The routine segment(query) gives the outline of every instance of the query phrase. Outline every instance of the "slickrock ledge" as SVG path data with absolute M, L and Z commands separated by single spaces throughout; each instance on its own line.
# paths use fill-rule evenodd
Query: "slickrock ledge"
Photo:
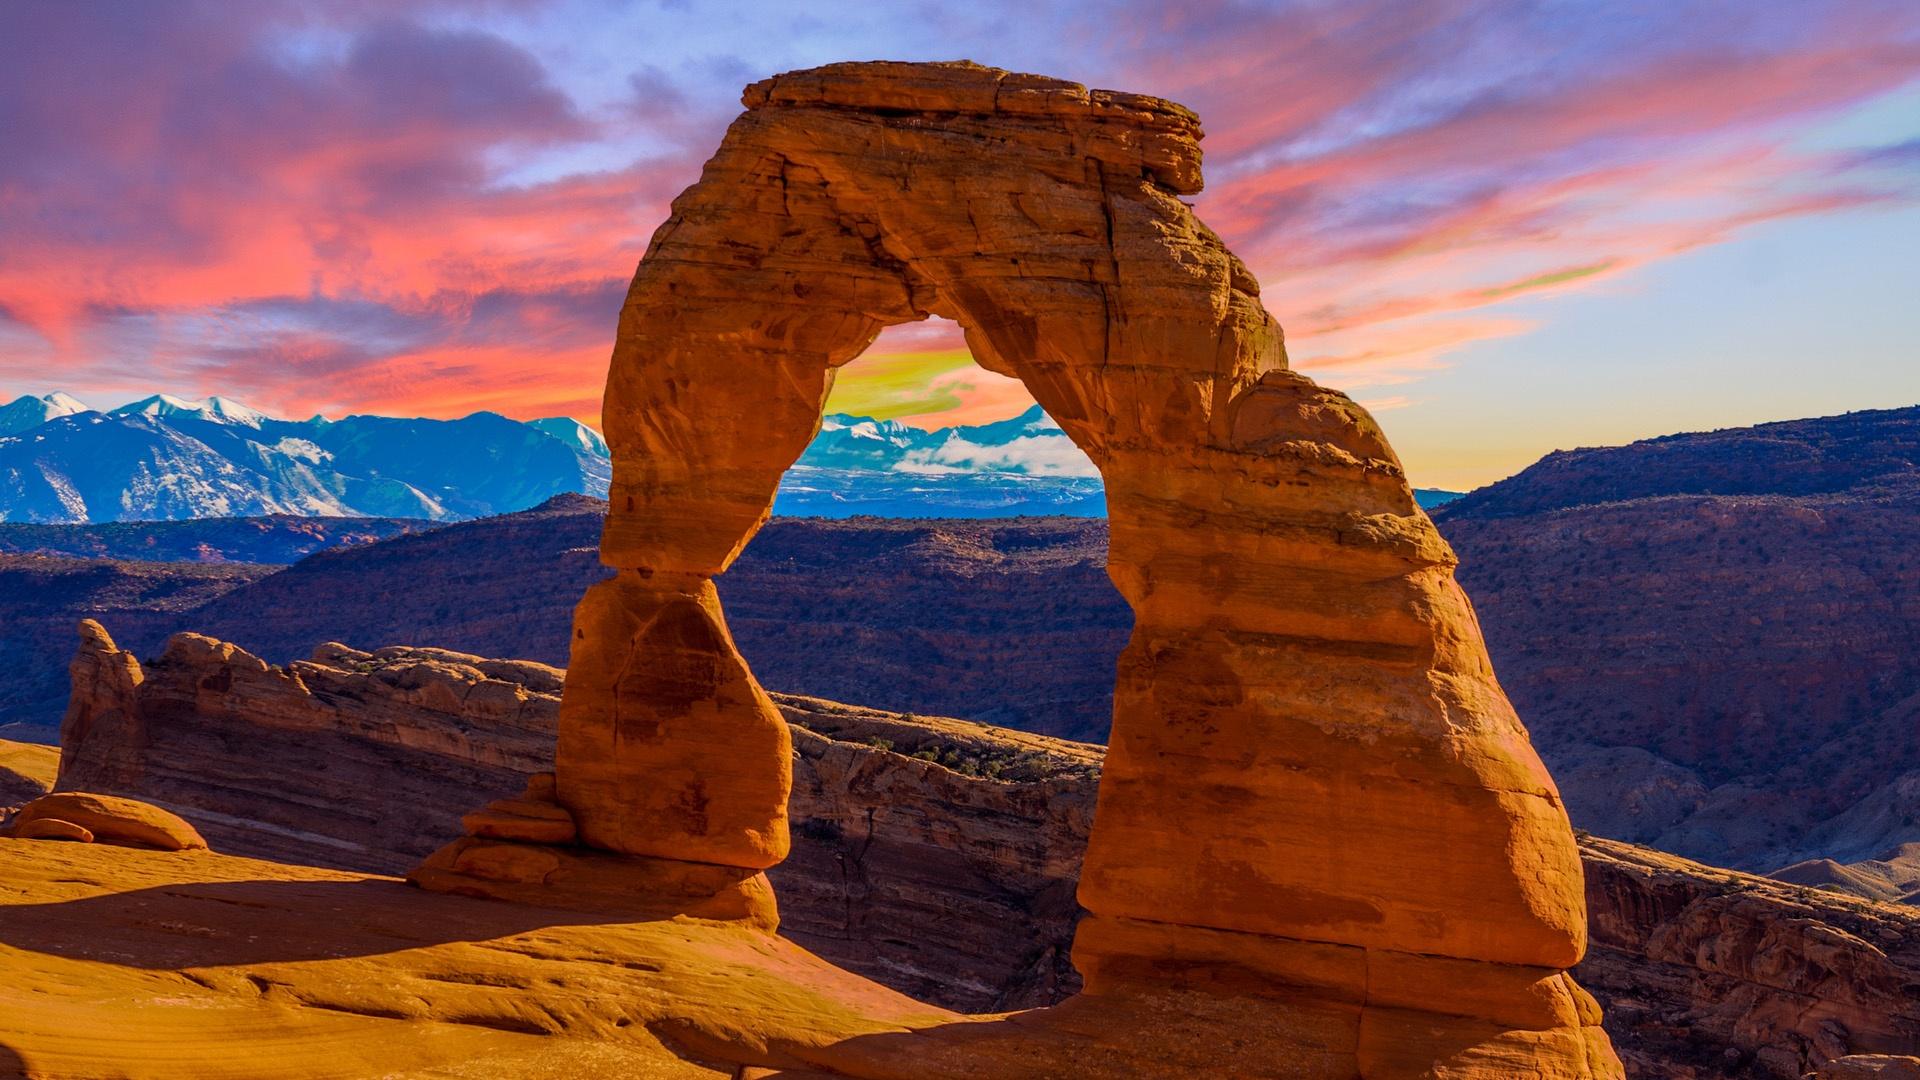
M 1065 958 L 1079 915 L 1072 893 L 1090 828 L 1102 748 L 960 721 L 907 716 L 812 699 L 775 695 L 795 744 L 792 855 L 768 873 L 784 905 L 781 933 L 834 963 L 922 1000 L 973 1013 L 1056 1003 L 1080 987 Z M 323 650 L 325 677 L 267 679 L 243 652 L 220 648 L 171 652 L 147 668 L 133 703 L 140 747 L 74 746 L 76 760 L 118 761 L 127 772 L 87 774 L 85 786 L 143 798 L 164 789 L 222 852 L 365 870 L 399 871 L 454 837 L 461 825 L 449 808 L 421 835 L 402 805 L 415 799 L 450 808 L 531 786 L 540 794 L 558 709 L 558 672 L 429 649 Z M 1634 1080 L 1788 1080 L 1843 1056 L 1920 1054 L 1920 998 L 1899 988 L 1920 983 L 1920 909 L 1863 900 L 1702 865 L 1635 846 L 1590 837 L 1581 843 L 1593 946 L 1575 974 L 1607 1005 L 1606 1026 Z M 468 687 L 483 668 L 529 678 L 527 710 L 503 716 L 483 693 L 452 715 L 414 704 L 417 687 L 437 678 Z M 430 744 L 446 755 L 482 754 L 434 766 L 401 753 L 406 744 Z M 179 685 L 208 687 L 203 713 L 178 710 Z M 98 656 L 75 672 L 119 671 L 119 659 Z M 383 771 L 338 772 L 339 762 L 385 763 Z M 289 731 L 279 718 L 306 714 L 312 722 Z M 521 741 L 527 727 L 546 731 L 545 743 Z M 479 788 L 460 786 L 472 774 L 489 777 Z M 104 635 L 89 635 L 81 649 L 99 649 Z M 464 743 L 433 735 L 457 727 Z

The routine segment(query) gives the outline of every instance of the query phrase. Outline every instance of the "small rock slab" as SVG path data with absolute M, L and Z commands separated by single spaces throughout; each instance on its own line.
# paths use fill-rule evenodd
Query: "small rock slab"
M 88 831 L 91 839 L 102 843 L 153 848 L 166 851 L 205 850 L 209 846 L 193 826 L 181 817 L 151 804 L 122 797 L 79 792 L 55 792 L 36 799 L 23 806 L 12 822 L 10 835 L 20 837 L 37 822 L 50 819 Z
M 18 825 L 11 831 L 14 837 L 20 839 L 69 841 L 83 843 L 94 842 L 94 833 L 85 827 L 63 819 L 50 817 L 38 817 Z
M 763 873 L 749 869 L 606 852 L 590 848 L 526 843 L 468 836 L 441 849 L 406 876 L 409 882 L 429 891 L 646 920 L 684 916 L 698 919 L 741 923 L 772 933 L 779 923 L 772 889 Z
M 1808 1075 L 1810 1080 L 1920 1080 L 1920 1057 L 1883 1055 L 1851 1055 L 1827 1063 Z

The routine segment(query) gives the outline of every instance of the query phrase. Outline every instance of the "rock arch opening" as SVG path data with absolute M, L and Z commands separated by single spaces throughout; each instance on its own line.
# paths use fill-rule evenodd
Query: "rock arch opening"
M 771 519 L 716 582 L 737 645 L 764 687 L 904 713 L 969 720 L 1104 744 L 1110 724 L 1114 666 L 1131 624 L 1131 612 L 1105 573 L 1104 487 L 1092 464 L 1015 381 L 977 367 L 954 332 L 882 341 L 839 371 L 818 435 L 783 477 Z
M 905 518 L 994 518 L 1055 515 L 1105 517 L 1104 489 L 1097 467 L 1017 379 L 991 371 L 974 361 L 955 322 L 934 315 L 925 321 L 886 328 L 870 348 L 835 371 L 819 433 L 783 478 L 774 506 L 774 515 L 838 518 L 865 515 Z
M 1031 1023 L 991 1025 L 955 1037 L 998 1041 L 1001 1072 L 984 1048 L 942 1075 L 1007 1075 L 1040 1030 L 1103 1022 L 1126 1032 L 1120 1063 L 1171 1062 L 1194 1034 L 1169 1035 L 1156 1017 L 1248 1042 L 1249 1057 L 1310 1076 L 1618 1077 L 1593 1001 L 1566 974 L 1586 944 L 1579 860 L 1557 793 L 1495 680 L 1448 548 L 1419 508 L 1379 427 L 1347 398 L 1288 371 L 1279 327 L 1260 305 L 1257 281 L 1180 198 L 1200 190 L 1198 118 L 1173 103 L 965 64 L 853 64 L 792 73 L 748 87 L 743 112 L 642 258 L 620 320 L 604 412 L 616 463 L 601 556 L 618 572 L 581 601 L 561 712 L 556 795 L 598 867 L 619 866 L 633 893 L 770 927 L 775 906 L 762 872 L 787 855 L 792 746 L 784 722 L 734 646 L 712 582 L 765 521 L 780 477 L 810 439 L 834 369 L 858 356 L 883 328 L 939 314 L 956 320 L 980 364 L 1019 379 L 1103 473 L 1111 523 L 1109 573 L 1136 616 L 1116 681 L 1113 729 L 1078 897 L 1087 911 L 1072 952 L 1088 992 Z M 884 1041 L 835 1051 L 835 1069 L 865 1076 L 930 1075 L 923 1060 L 903 1063 Z

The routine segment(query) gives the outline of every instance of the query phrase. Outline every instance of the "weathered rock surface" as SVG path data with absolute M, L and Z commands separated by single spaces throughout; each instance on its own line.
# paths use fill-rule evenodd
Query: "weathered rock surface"
M 9 821 L 9 835 L 25 839 L 82 839 L 74 830 L 87 834 L 84 840 L 173 851 L 206 849 L 206 842 L 188 821 L 164 809 L 130 798 L 76 791 L 58 791 L 39 797 L 20 808 Z M 58 821 L 54 836 L 36 825 L 43 821 Z
M 335 645 L 284 669 L 270 667 L 230 643 L 183 635 L 136 676 L 124 723 L 74 728 L 62 783 L 159 801 L 194 820 L 219 850 L 297 863 L 389 873 L 402 872 L 461 834 L 460 808 L 489 800 L 525 818 L 552 797 L 539 776 L 552 762 L 562 671 L 527 662 L 490 660 L 436 649 L 390 648 L 367 653 Z M 930 1001 L 970 1011 L 1052 1004 L 1079 984 L 1064 956 L 1078 912 L 1072 893 L 1092 813 L 1100 748 L 947 720 L 909 717 L 804 698 L 776 696 L 794 745 L 793 853 L 769 873 L 782 898 L 782 932 L 839 964 Z M 125 687 L 133 659 L 98 628 L 88 628 L 74 663 L 75 703 L 97 703 Z M 504 895 L 527 882 L 529 860 L 494 854 L 503 863 L 460 889 Z M 575 874 L 577 904 L 606 911 L 621 906 L 591 889 Z M 542 881 L 573 850 L 531 855 Z M 448 855 L 448 862 L 486 860 L 470 841 Z
M 1072 892 L 1090 825 L 1101 748 L 960 722 L 898 715 L 809 699 L 778 697 L 796 747 L 792 854 L 769 873 L 782 899 L 782 933 L 836 963 L 920 998 L 971 1012 L 1056 1003 L 1080 986 L 1065 957 L 1078 915 Z M 137 755 L 103 755 L 141 766 L 126 774 L 128 795 L 160 783 L 223 851 L 354 868 L 404 868 L 460 831 L 449 811 L 423 836 L 404 803 L 457 806 L 533 782 L 536 801 L 557 711 L 557 672 L 427 650 L 338 651 L 316 666 L 339 665 L 326 683 L 331 719 L 289 731 L 264 720 L 310 708 L 314 691 L 282 679 L 263 694 L 211 648 L 149 666 L 147 687 L 173 682 L 210 685 L 207 715 L 171 711 Z M 1645 1080 L 1787 1078 L 1838 1053 L 1920 1051 L 1920 911 L 1771 882 L 1607 840 L 1582 845 L 1593 946 L 1575 974 L 1608 1005 L 1606 1024 L 1632 1075 Z M 525 740 L 522 724 L 481 706 L 437 717 L 394 690 L 442 676 L 450 664 L 479 665 L 540 680 L 528 699 L 548 742 Z M 329 778 L 339 797 L 324 816 L 300 783 L 314 774 Z M 397 754 L 402 745 L 437 741 L 439 755 L 481 755 L 439 764 Z M 465 744 L 430 738 L 436 728 L 465 728 Z M 365 762 L 353 774 L 319 771 L 328 762 Z M 516 749 L 503 758 L 482 749 L 496 737 Z M 438 787 L 408 786 L 408 774 L 438 777 Z M 457 777 L 491 776 L 477 791 Z M 112 672 L 110 663 L 75 669 Z
M 1711 867 L 1621 842 L 1591 839 L 1583 843 L 1592 940 L 1578 977 L 1606 1004 L 1608 1024 L 1632 1074 L 1652 1078 L 1792 1078 L 1849 1054 L 1920 1054 L 1920 912 L 1907 905 L 1877 903 Z
M 439 802 L 457 790 L 476 803 L 517 791 L 535 756 L 549 755 L 554 732 L 552 702 L 562 678 L 557 670 L 525 661 L 492 661 L 431 649 L 368 654 L 337 646 L 321 649 L 316 660 L 275 668 L 229 643 L 198 635 L 175 635 L 162 655 L 144 668 L 95 625 L 83 625 L 58 787 L 130 793 L 166 806 L 202 811 L 194 819 L 219 842 L 236 831 L 249 835 L 247 851 L 258 856 L 393 870 L 404 866 L 381 846 L 395 836 L 449 838 L 462 803 Z M 209 801 L 207 775 L 222 776 L 231 793 Z
M 60 757 L 58 747 L 0 740 L 0 816 L 6 810 L 44 794 L 51 788 L 57 774 Z
M 531 1080 L 632 1077 L 642 1080 L 728 1080 L 744 1058 L 760 1064 L 798 1064 L 813 1047 L 957 1019 L 866 982 L 765 933 L 697 920 L 631 922 L 425 892 L 394 880 L 198 851 L 170 853 L 0 839 L 0 1077 L 149 1080 L 351 1080 L 463 1076 Z M 686 1050 L 694 1042 L 728 1045 L 728 1038 L 755 1045 L 731 1059 Z
M 40 840 L 59 840 L 83 843 L 92 843 L 96 837 L 92 831 L 81 825 L 55 817 L 35 817 L 20 821 L 9 828 L 7 834 L 17 839 Z
M 1019 379 L 1102 472 L 1113 530 L 1107 570 L 1136 617 L 1116 686 L 1113 732 L 1078 896 L 1089 912 L 1073 947 L 1088 993 L 1024 1031 L 956 1033 L 955 1058 L 1018 1060 L 1022 1042 L 1078 1015 L 1119 1017 L 1118 999 L 1198 997 L 1188 1014 L 1216 1038 L 1254 1026 L 1275 1037 L 1305 1075 L 1505 1075 L 1521 1062 L 1545 1078 L 1619 1075 L 1592 1001 L 1566 974 L 1585 948 L 1578 856 L 1557 792 L 1495 680 L 1449 550 L 1421 510 L 1378 426 L 1349 399 L 1288 371 L 1280 334 L 1247 270 L 1177 197 L 1200 190 L 1198 119 L 1173 103 L 969 64 L 834 64 L 757 83 L 698 183 L 680 195 L 640 263 L 620 318 L 603 414 L 615 464 L 601 555 L 618 576 L 591 588 L 577 612 L 557 750 L 558 794 L 588 844 L 632 854 L 761 869 L 786 854 L 787 733 L 729 637 L 712 584 L 766 519 L 779 479 L 816 433 L 834 374 L 888 326 L 941 315 L 958 321 L 984 367 Z M 908 1063 L 878 1052 L 859 1066 L 878 1076 L 909 1075 Z M 1229 1058 L 1259 1069 L 1280 1061 L 1253 1049 Z

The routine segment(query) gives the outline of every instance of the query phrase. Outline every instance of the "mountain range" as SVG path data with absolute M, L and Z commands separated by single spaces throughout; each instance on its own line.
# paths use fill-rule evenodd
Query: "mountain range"
M 557 417 L 521 422 L 488 411 L 453 420 L 353 415 L 341 419 L 282 420 L 220 396 L 194 401 L 160 393 L 108 411 L 97 411 L 71 395 L 57 392 L 0 406 L 0 522 L 69 523 L 156 521 L 277 515 L 461 520 L 529 509 L 558 494 L 606 495 L 611 475 L 610 449 L 598 431 L 572 418 Z M 925 430 L 892 421 L 834 413 L 824 417 L 819 434 L 785 478 L 775 498 L 776 515 L 836 518 L 859 516 L 989 518 L 1038 515 L 1105 516 L 1105 494 L 1097 470 L 1038 405 L 1015 418 L 986 424 Z M 1455 493 L 1422 490 L 1422 505 L 1437 506 Z
M 843 414 L 825 415 L 818 435 L 784 478 L 773 508 L 778 516 L 844 518 L 856 516 L 992 518 L 1035 515 L 1106 516 L 1105 490 L 1096 467 L 1039 405 L 1012 418 L 979 425 L 921 429 L 897 422 Z M 1415 494 L 1423 507 L 1437 507 L 1460 493 L 1420 488 Z
M 1516 476 L 1434 511 L 1435 522 L 1455 550 L 1502 682 L 1554 774 L 1576 826 L 1702 860 L 1891 899 L 1920 895 L 1920 609 L 1920 407 L 1776 424 L 1553 454 Z M 332 639 L 363 647 L 418 641 L 480 654 L 566 662 L 571 609 L 584 587 L 608 573 L 595 551 L 604 503 L 568 494 L 523 514 L 431 527 L 390 520 L 206 522 L 0 528 L 0 727 L 45 738 L 61 711 L 75 619 L 96 616 L 144 657 L 178 629 L 212 633 L 282 663 Z M 773 520 L 717 582 L 737 642 L 767 687 L 924 714 L 953 715 L 1095 742 L 1104 738 L 1114 667 L 1132 619 L 1104 573 L 1104 521 L 871 520 Z
M 218 518 L 279 514 L 325 517 L 386 517 L 455 520 L 520 510 L 567 492 L 605 493 L 611 462 L 597 433 L 570 419 L 554 418 L 525 423 L 484 411 L 455 421 L 365 416 L 283 421 L 219 396 L 199 401 L 158 394 L 111 410 L 95 411 L 68 394 L 21 398 L 0 409 L 0 521 L 61 523 Z

